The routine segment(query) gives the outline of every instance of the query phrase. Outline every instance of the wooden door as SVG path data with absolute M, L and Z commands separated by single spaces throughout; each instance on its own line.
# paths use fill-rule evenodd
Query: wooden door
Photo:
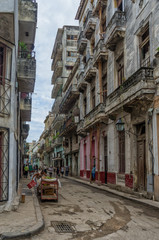
M 141 190 L 146 190 L 146 158 L 145 149 L 146 151 L 145 136 L 146 132 L 145 131 L 145 123 L 143 123 L 138 125 L 137 126 L 137 158 L 137 169 L 138 185 L 138 189 Z
M 137 152 L 138 168 L 138 188 L 141 190 L 145 190 L 146 178 L 145 180 L 146 176 L 146 169 L 145 154 L 145 140 L 138 140 L 137 143 Z
M 119 131 L 119 173 L 125 173 L 125 131 L 121 131 L 120 133 Z
M 108 165 L 108 161 L 107 163 L 108 159 L 108 155 L 107 151 L 108 153 L 107 149 L 108 151 L 107 146 L 107 135 L 104 139 L 104 154 L 105 168 L 105 182 L 107 185 L 107 177 Z

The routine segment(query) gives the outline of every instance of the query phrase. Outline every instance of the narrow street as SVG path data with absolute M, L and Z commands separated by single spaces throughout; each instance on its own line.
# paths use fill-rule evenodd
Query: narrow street
M 157 240 L 159 239 L 159 211 L 150 207 L 144 206 L 128 200 L 123 199 L 109 193 L 90 187 L 88 187 L 79 183 L 64 178 L 60 179 L 62 186 L 59 190 L 59 202 L 47 202 L 49 201 L 40 202 L 42 212 L 45 222 L 45 228 L 43 232 L 31 238 L 33 240 L 41 240 L 58 239 L 62 240 L 73 239 L 80 240 L 101 239 L 111 239 L 115 240 L 120 239 L 135 239 L 146 240 L 150 239 Z M 60 233 L 56 227 L 59 222 L 61 225 L 61 231 Z M 66 230 L 65 224 L 68 225 Z

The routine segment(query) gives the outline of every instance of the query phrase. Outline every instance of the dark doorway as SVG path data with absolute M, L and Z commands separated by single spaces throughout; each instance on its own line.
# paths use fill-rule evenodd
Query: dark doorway
M 145 123 L 144 123 L 137 125 L 137 165 L 138 185 L 138 189 L 141 190 L 146 190 L 146 160 L 145 155 L 146 157 L 145 150 Z

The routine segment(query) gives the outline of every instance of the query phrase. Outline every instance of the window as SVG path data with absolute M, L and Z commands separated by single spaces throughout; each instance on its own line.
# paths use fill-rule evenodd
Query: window
M 0 46 L 0 83 L 1 85 L 3 81 L 4 83 L 5 73 L 5 48 L 2 46 Z
M 84 109 L 84 115 L 88 114 L 87 113 L 87 99 L 85 95 L 83 103 Z
M 117 8 L 119 11 L 123 11 L 123 0 L 116 0 Z
M 78 142 L 78 135 L 75 135 L 75 139 L 77 145 Z
M 66 70 L 72 70 L 73 68 L 73 66 L 66 66 Z
M 106 32 L 106 9 L 105 5 L 102 9 L 102 14 L 101 21 L 101 25 L 102 33 Z
M 150 49 L 149 34 L 149 27 L 147 24 L 146 26 L 140 37 L 140 59 L 141 59 L 140 63 L 141 67 L 146 67 L 150 66 Z
M 102 75 L 102 83 L 103 97 L 103 103 L 107 102 L 106 101 L 107 95 L 107 74 L 103 74 L 105 75 Z
M 96 80 L 92 81 L 91 94 L 92 105 L 92 109 L 96 108 L 95 107 L 95 99 L 96 101 L 95 96 L 95 81 Z
M 77 40 L 77 35 L 67 35 L 67 40 Z
M 122 85 L 122 84 L 124 81 L 125 80 L 124 75 L 124 54 L 123 54 L 116 60 L 117 68 L 117 72 L 118 86 Z
M 76 57 L 77 56 L 77 52 L 69 51 L 67 51 L 67 56 L 70 57 Z
M 123 132 L 119 132 L 119 173 L 125 173 L 125 131 L 121 131 Z
M 93 55 L 95 46 L 95 39 L 92 39 L 91 44 L 91 55 Z

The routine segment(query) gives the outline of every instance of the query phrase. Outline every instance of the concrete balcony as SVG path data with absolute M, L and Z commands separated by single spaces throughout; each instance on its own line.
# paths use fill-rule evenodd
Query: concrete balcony
M 125 37 L 126 25 L 126 21 L 125 12 L 117 11 L 116 11 L 109 23 L 107 27 L 106 33 L 105 35 L 105 39 L 106 47 L 110 50 L 115 52 L 116 44 L 120 41 Z
M 79 91 L 78 93 L 77 85 L 73 84 L 68 88 L 68 89 L 62 100 L 62 101 L 59 107 L 59 113 L 61 113 L 66 114 L 69 110 L 74 104 L 79 96 Z
M 19 52 L 17 67 L 17 75 L 19 90 L 21 92 L 34 92 L 34 88 L 36 75 L 36 65 L 35 54 L 34 52 L 30 52 L 22 51 L 23 52 Z
M 28 136 L 30 128 L 29 124 L 22 124 L 22 127 L 21 134 L 24 140 L 25 139 L 28 137 Z
M 60 128 L 64 120 L 64 115 L 60 114 L 56 116 L 53 122 L 51 127 L 53 128 L 51 129 L 58 130 Z
M 88 13 L 85 21 L 83 26 L 84 28 L 83 34 L 89 41 L 92 35 L 95 31 L 97 20 L 94 16 L 93 17 L 92 11 L 88 11 Z
M 93 7 L 93 15 L 95 16 L 99 16 L 99 11 L 100 7 L 101 7 L 105 6 L 106 8 L 108 0 L 94 0 Z
M 53 140 L 53 144 L 52 144 L 54 148 L 59 146 L 62 145 L 63 140 L 62 137 L 58 136 L 60 137 L 57 137 L 57 138 Z
M 55 69 L 55 67 L 58 61 L 62 61 L 62 54 L 63 48 L 61 43 L 58 43 L 57 46 L 55 58 L 53 59 L 51 69 L 53 72 Z
M 94 67 L 93 66 L 93 58 L 94 57 L 90 56 L 86 64 L 83 77 L 83 81 L 84 81 L 88 83 L 92 83 L 91 82 L 96 75 L 97 71 L 98 70 Z
M 61 76 L 62 74 L 63 65 L 62 61 L 57 61 L 54 71 L 52 79 L 52 82 L 55 82 L 57 78 Z
M 100 123 L 104 123 L 106 124 L 108 119 L 105 114 L 105 104 L 101 103 L 99 104 L 84 117 L 84 121 L 83 128 L 85 131 L 91 127 L 96 125 Z
M 84 119 L 80 120 L 80 122 L 78 123 L 77 130 L 76 131 L 78 135 L 82 137 L 86 137 L 87 135 L 87 133 L 84 128 Z
M 94 50 L 93 61 L 93 66 L 98 66 L 98 62 L 101 61 L 107 61 L 108 57 L 108 52 L 104 43 L 104 40 L 102 39 L 100 39 L 96 46 Z
M 56 96 L 54 103 L 52 107 L 52 112 L 56 114 L 60 113 L 59 112 L 59 105 L 60 105 L 62 100 L 62 96 L 58 96 L 57 98 Z
M 21 93 L 20 106 L 21 117 L 22 121 L 31 121 L 31 112 L 32 102 L 32 98 L 30 94 L 25 93 Z
M 57 78 L 54 84 L 53 90 L 52 91 L 51 98 L 55 98 L 58 96 L 56 95 L 62 95 L 60 94 L 59 94 L 62 86 L 63 85 L 63 81 L 62 78 Z
M 19 40 L 26 43 L 27 44 L 34 44 L 36 28 L 37 20 L 37 4 L 35 0 L 20 0 L 19 3 Z
M 111 115 L 112 114 L 117 114 L 120 112 L 120 108 L 124 106 L 124 111 L 131 112 L 134 107 L 140 104 L 140 102 L 144 102 L 145 107 L 146 106 L 151 103 L 153 102 L 153 98 L 155 93 L 155 81 L 153 77 L 153 69 L 151 68 L 142 67 L 131 76 L 120 86 L 107 97 L 106 113 Z
M 79 121 L 79 116 L 73 116 L 73 115 L 69 117 L 64 123 L 60 130 L 60 136 L 66 136 L 68 134 L 69 136 L 70 132 L 75 131 L 75 130 L 77 127 L 77 125 Z
M 83 69 L 79 72 L 78 76 L 77 81 L 78 79 L 77 87 L 79 92 L 83 93 L 87 87 L 87 84 L 84 80 L 84 76 L 83 78 L 84 73 L 84 69 Z
M 82 30 L 81 32 L 78 39 L 77 45 L 77 49 L 80 54 L 84 54 L 83 53 L 87 46 L 87 39 L 84 37 L 83 32 Z

